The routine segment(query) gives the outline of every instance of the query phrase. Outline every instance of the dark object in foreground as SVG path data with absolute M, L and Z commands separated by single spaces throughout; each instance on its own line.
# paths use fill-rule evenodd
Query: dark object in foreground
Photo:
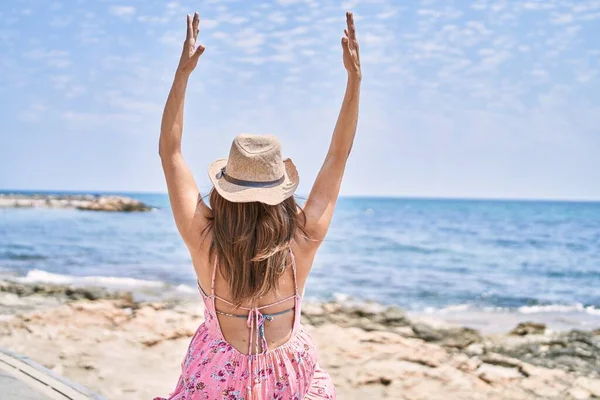
M 25 357 L 0 348 L 0 391 L 3 400 L 22 400 L 26 399 L 33 400 L 104 400 L 104 398 L 94 393 L 83 387 L 55 374 L 51 371 L 37 363 Z

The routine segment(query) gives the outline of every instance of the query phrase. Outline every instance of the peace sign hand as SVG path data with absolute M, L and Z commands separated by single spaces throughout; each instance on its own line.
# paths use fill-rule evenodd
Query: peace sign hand
M 187 33 L 183 48 L 182 54 L 179 63 L 178 70 L 188 75 L 195 69 L 199 58 L 206 48 L 200 44 L 196 49 L 196 42 L 199 31 L 199 14 L 195 11 L 193 18 L 189 15 L 187 15 Z
M 342 38 L 343 58 L 344 66 L 348 72 L 349 76 L 358 78 L 360 79 L 362 75 L 361 72 L 358 41 L 357 43 L 355 28 L 353 14 L 350 12 L 346 12 L 347 27 L 344 31 L 345 35 Z

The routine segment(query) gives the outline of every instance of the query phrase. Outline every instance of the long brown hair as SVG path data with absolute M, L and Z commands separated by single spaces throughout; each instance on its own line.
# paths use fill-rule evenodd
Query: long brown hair
M 273 289 L 277 290 L 279 279 L 291 263 L 290 244 L 298 233 L 306 236 L 304 214 L 293 196 L 276 205 L 269 205 L 258 202 L 236 203 L 226 200 L 213 188 L 209 196 L 212 215 L 209 219 L 208 229 L 212 230 L 212 241 L 210 246 L 209 257 L 212 263 L 217 260 L 220 273 L 228 283 L 232 303 L 240 307 L 244 302 L 267 294 Z

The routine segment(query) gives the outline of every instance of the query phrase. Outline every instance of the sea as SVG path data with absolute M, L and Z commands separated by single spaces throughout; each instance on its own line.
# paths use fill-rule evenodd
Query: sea
M 304 296 L 314 300 L 364 301 L 400 306 L 413 315 L 435 318 L 491 331 L 525 320 L 540 320 L 558 328 L 600 328 L 600 202 L 478 200 L 342 197 L 338 203 L 330 230 L 316 257 Z M 27 208 L 0 208 L 0 276 L 27 282 L 47 282 L 132 289 L 140 296 L 197 296 L 194 273 L 188 253 L 176 230 L 166 194 L 134 193 L 109 193 L 130 196 L 156 208 L 150 213 L 119 213 Z

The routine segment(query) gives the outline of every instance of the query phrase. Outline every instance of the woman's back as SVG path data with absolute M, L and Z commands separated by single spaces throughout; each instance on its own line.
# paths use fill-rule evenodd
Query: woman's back
M 319 366 L 316 348 L 310 336 L 301 325 L 300 320 L 302 298 L 297 288 L 296 265 L 293 252 L 289 249 L 290 267 L 281 279 L 280 294 L 291 288 L 292 295 L 279 295 L 273 292 L 256 301 L 254 305 L 236 306 L 216 293 L 220 285 L 225 293 L 227 284 L 218 285 L 218 270 L 217 259 L 213 264 L 208 291 L 199 281 L 199 290 L 205 305 L 205 320 L 193 337 L 182 365 L 182 374 L 175 390 L 168 399 L 206 398 L 245 399 L 333 399 L 335 394 L 330 377 Z
M 268 348 L 273 349 L 286 343 L 292 336 L 294 325 L 297 320 L 296 310 L 299 314 L 303 288 L 299 286 L 296 258 L 290 245 L 289 252 L 289 266 L 278 280 L 277 288 L 262 296 L 255 299 L 247 300 L 239 306 L 232 303 L 232 297 L 229 284 L 219 271 L 218 258 L 210 261 L 206 255 L 208 251 L 197 255 L 204 260 L 193 264 L 210 265 L 210 268 L 194 267 L 199 273 L 198 287 L 205 301 L 214 299 L 214 309 L 217 323 L 225 340 L 241 353 L 248 354 L 256 353 L 256 337 L 251 338 L 249 330 L 252 326 L 248 318 L 257 314 L 266 316 L 261 328 Z M 258 345 L 258 350 L 261 350 L 262 344 L 260 339 Z M 202 273 L 209 270 L 210 274 Z M 208 242 L 211 237 L 207 237 Z
M 300 297 L 300 293 L 296 291 L 294 272 L 290 267 L 279 281 L 279 289 L 255 300 L 256 306 L 262 314 L 276 314 L 264 320 L 264 337 L 269 349 L 278 347 L 285 343 L 291 338 L 295 320 L 296 295 Z M 251 302 L 243 304 L 241 308 L 230 304 L 230 296 L 227 284 L 223 277 L 218 274 L 218 268 L 213 268 L 216 273 L 214 289 L 216 317 L 225 340 L 242 353 L 251 354 L 248 348 L 251 343 L 251 339 L 249 335 L 247 316 L 252 308 Z M 199 283 L 200 289 L 205 298 L 211 294 L 210 286 L 206 287 Z

